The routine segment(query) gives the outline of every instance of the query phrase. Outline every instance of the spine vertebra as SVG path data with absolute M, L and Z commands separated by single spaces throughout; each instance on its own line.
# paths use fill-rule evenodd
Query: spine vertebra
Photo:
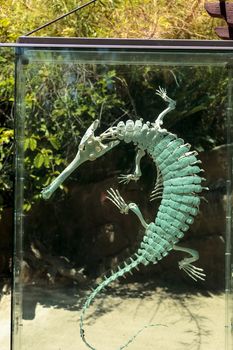
M 95 288 L 86 300 L 83 306 L 80 318 L 80 335 L 82 339 L 89 348 L 93 350 L 97 350 L 89 344 L 86 339 L 83 327 L 84 318 L 86 310 L 87 310 L 91 303 L 100 292 L 111 283 L 116 280 L 120 277 L 123 277 L 125 274 L 130 273 L 133 268 L 137 268 L 140 263 L 144 263 L 145 262 L 145 258 L 143 256 L 135 255 L 135 259 L 131 258 L 130 257 L 130 261 L 127 265 L 126 261 L 124 264 L 125 266 L 121 268 L 118 268 L 118 271 L 114 272 L 108 277 L 104 277 L 103 281 Z

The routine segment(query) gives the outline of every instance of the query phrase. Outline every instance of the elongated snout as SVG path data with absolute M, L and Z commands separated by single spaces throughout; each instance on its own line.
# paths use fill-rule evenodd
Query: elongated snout
M 86 158 L 82 157 L 81 156 L 82 151 L 79 150 L 76 156 L 73 160 L 62 172 L 52 183 L 41 191 L 41 195 L 43 199 L 49 199 L 51 196 L 56 190 L 72 172 L 78 168 L 81 164 L 85 162 Z
M 80 145 L 77 154 L 73 160 L 62 172 L 51 184 L 42 190 L 41 195 L 43 199 L 49 199 L 56 190 L 64 181 L 67 177 L 83 163 L 88 160 L 92 161 L 100 157 L 119 143 L 120 140 L 112 141 L 105 145 L 101 142 L 99 137 L 94 137 L 96 136 L 92 135 L 85 139 Z

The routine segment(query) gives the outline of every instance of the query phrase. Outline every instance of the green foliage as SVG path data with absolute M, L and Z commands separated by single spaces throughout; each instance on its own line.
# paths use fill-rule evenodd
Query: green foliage
M 3 48 L 5 49 L 0 50 L 0 63 L 1 67 L 0 74 L 0 170 L 1 174 L 0 181 L 0 212 L 3 207 L 9 205 L 9 203 L 12 203 L 13 197 L 12 193 L 14 172 L 13 169 L 13 139 L 14 135 L 13 126 L 13 112 L 14 90 L 14 56 L 12 50 L 7 48 Z
M 117 5 L 110 15 L 106 16 L 101 27 L 96 30 L 99 36 L 131 38 L 169 39 L 217 39 L 213 29 L 220 20 L 212 20 L 206 12 L 204 8 L 205 0 L 195 0 L 190 3 L 183 0 L 137 0 L 132 2 L 131 0 L 119 1 Z
M 48 2 L 47 0 L 25 0 L 17 1 L 11 0 L 7 0 L 1 5 L 0 20 L 0 42 L 11 42 L 16 41 L 18 37 L 23 35 L 32 30 L 50 21 L 75 8 L 80 4 L 75 0 L 53 0 Z M 50 26 L 38 32 L 39 35 L 46 36 L 98 36 L 97 29 L 101 20 L 110 14 L 113 9 L 113 4 L 110 0 L 105 6 L 101 1 L 97 1 L 94 5 L 89 6 Z
M 206 12 L 204 6 L 205 0 L 195 0 L 190 3 L 183 0 L 137 0 L 133 1 L 129 0 L 114 0 L 103 2 L 99 0 L 93 4 L 42 30 L 38 34 L 43 36 L 106 37 L 115 37 L 166 38 L 207 39 L 216 38 L 213 28 L 218 24 L 219 20 L 212 20 Z M 0 42 L 11 42 L 16 40 L 20 36 L 28 32 L 79 6 L 76 0 L 53 0 L 48 2 L 47 0 L 22 0 L 18 1 L 10 0 L 1 0 L 0 25 Z
M 24 151 L 25 149 L 25 173 L 30 175 L 25 181 L 27 190 L 25 193 L 27 203 L 32 203 L 39 198 L 39 194 L 42 188 L 46 186 L 53 181 L 53 180 L 74 156 L 83 134 L 95 118 L 101 118 L 102 122 L 102 127 L 105 128 L 108 122 L 115 115 L 115 111 L 121 111 L 124 107 L 124 102 L 117 96 L 116 87 L 116 74 L 115 70 L 106 70 L 106 72 L 100 72 L 94 67 L 83 66 L 75 64 L 62 64 L 54 65 L 44 64 L 38 68 L 38 64 L 31 64 L 27 71 L 26 84 L 27 88 L 25 101 L 26 105 L 25 134 Z M 30 208 L 27 205 L 25 209 Z
M 158 85 L 166 86 L 169 92 L 173 92 L 175 99 L 182 102 L 174 113 L 176 125 L 170 127 L 181 127 L 182 118 L 186 118 L 187 128 L 182 130 L 187 133 L 194 120 L 198 125 L 193 143 L 198 149 L 209 148 L 224 142 L 223 129 L 221 116 L 225 101 L 222 92 L 225 88 L 226 81 L 220 79 L 221 72 L 209 73 L 212 80 L 210 87 L 208 79 L 203 81 L 203 73 L 201 69 L 194 72 L 167 69 L 159 70 L 152 66 L 145 66 L 140 69 L 134 65 L 127 71 L 122 71 L 120 67 L 114 67 L 104 72 L 91 65 L 84 69 L 76 64 L 62 64 L 54 66 L 44 63 L 38 70 L 38 65 L 31 64 L 27 74 L 26 109 L 25 162 L 26 173 L 30 174 L 25 183 L 28 189 L 25 209 L 29 210 L 32 204 L 38 199 L 41 188 L 49 184 L 67 164 L 73 156 L 80 137 L 96 116 L 101 116 L 103 129 L 123 115 L 125 119 L 142 117 L 147 120 L 150 114 L 152 119 L 161 109 L 160 101 L 155 98 L 154 92 Z M 204 0 L 195 0 L 190 4 L 183 0 L 115 0 L 104 2 L 100 1 L 40 31 L 39 35 L 48 36 L 113 37 L 209 39 L 215 38 L 213 27 L 217 25 L 218 20 L 212 20 L 204 10 Z M 0 185 L 0 207 L 12 205 L 13 169 L 13 124 L 14 80 L 14 55 L 11 49 L 4 48 L 0 53 L 0 168 L 1 172 Z M 0 42 L 14 42 L 20 36 L 78 6 L 77 0 L 19 0 L 0 0 Z M 215 87 L 221 82 L 216 95 Z M 216 114 L 212 116 L 210 110 L 215 110 Z M 215 135 L 211 126 L 215 126 Z M 198 105 L 194 105 L 194 101 L 198 101 Z M 145 91 L 141 93 L 142 86 Z M 189 80 L 189 75 L 194 78 Z

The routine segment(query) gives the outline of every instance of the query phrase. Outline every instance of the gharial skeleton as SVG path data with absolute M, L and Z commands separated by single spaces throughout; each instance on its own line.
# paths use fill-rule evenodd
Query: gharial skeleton
M 182 139 L 162 128 L 164 116 L 175 108 L 176 102 L 168 97 L 165 89 L 159 88 L 156 92 L 164 101 L 168 102 L 168 106 L 157 118 L 154 123 L 145 122 L 141 119 L 135 121 L 131 120 L 121 121 L 115 126 L 109 128 L 99 136 L 93 135 L 99 124 L 99 120 L 95 120 L 87 130 L 80 143 L 77 154 L 74 159 L 60 175 L 47 187 L 42 192 L 42 197 L 47 200 L 61 184 L 78 166 L 88 160 L 95 160 L 119 144 L 121 140 L 127 143 L 132 142 L 137 146 L 136 165 L 134 174 L 119 175 L 119 181 L 126 184 L 132 181 L 138 181 L 141 175 L 140 160 L 147 153 L 153 158 L 157 171 L 157 178 L 154 190 L 152 192 L 150 200 L 162 199 L 154 222 L 148 224 L 144 219 L 138 206 L 134 203 L 127 204 L 117 190 L 110 188 L 107 198 L 119 209 L 122 214 L 127 214 L 131 211 L 136 214 L 145 230 L 143 238 L 139 248 L 135 254 L 107 278 L 106 276 L 101 283 L 90 293 L 83 306 L 80 318 L 80 334 L 82 339 L 91 350 L 96 349 L 86 341 L 83 326 L 83 319 L 86 311 L 90 304 L 99 292 L 112 282 L 130 272 L 140 264 L 147 265 L 151 263 L 155 264 L 169 253 L 172 249 L 190 254 L 179 262 L 179 268 L 183 270 L 194 280 L 200 279 L 204 281 L 205 275 L 202 269 L 191 264 L 200 258 L 198 252 L 192 249 L 181 247 L 176 244 L 183 236 L 193 222 L 193 218 L 198 214 L 200 201 L 200 192 L 207 188 L 202 186 L 203 179 L 199 174 L 203 171 L 198 165 L 202 162 L 197 159 L 197 151 L 190 151 L 191 146 Z M 122 349 L 129 344 L 130 340 L 123 346 L 119 348 Z M 107 144 L 102 143 L 109 140 Z

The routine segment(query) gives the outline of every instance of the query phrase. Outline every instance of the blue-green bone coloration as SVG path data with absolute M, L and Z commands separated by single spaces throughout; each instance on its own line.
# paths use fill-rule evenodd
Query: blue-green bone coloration
M 79 165 L 88 160 L 94 160 L 118 145 L 121 140 L 127 143 L 133 142 L 138 150 L 135 163 L 135 170 L 133 174 L 119 175 L 119 181 L 126 184 L 130 181 L 138 181 L 141 175 L 140 162 L 141 158 L 147 153 L 151 156 L 154 161 L 157 171 L 157 180 L 149 200 L 162 199 L 154 222 L 148 224 L 144 219 L 136 203 L 126 203 L 117 189 L 109 188 L 107 198 L 119 209 L 122 214 L 128 214 L 130 210 L 138 217 L 145 230 L 143 239 L 137 252 L 107 277 L 91 292 L 83 306 L 80 318 L 80 334 L 82 339 L 90 349 L 97 350 L 88 343 L 84 334 L 83 323 L 85 313 L 90 304 L 99 292 L 112 282 L 128 273 L 140 264 L 147 265 L 151 263 L 155 264 L 173 250 L 185 252 L 190 255 L 179 262 L 179 268 L 183 270 L 194 280 L 204 280 L 205 276 L 202 269 L 190 264 L 199 259 L 198 251 L 175 245 L 184 235 L 198 213 L 200 201 L 200 194 L 205 187 L 201 186 L 204 178 L 198 175 L 203 171 L 199 166 L 200 162 L 197 158 L 197 151 L 190 151 L 190 144 L 184 144 L 184 140 L 162 128 L 164 116 L 175 108 L 176 102 L 167 96 L 166 90 L 159 88 L 156 93 L 168 103 L 168 107 L 158 116 L 154 123 L 148 122 L 144 123 L 142 119 L 134 121 L 129 119 L 125 124 L 122 120 L 115 126 L 108 129 L 99 136 L 93 135 L 99 124 L 98 119 L 89 127 L 82 139 L 76 156 L 69 166 L 47 187 L 42 192 L 42 197 L 47 200 L 61 184 Z M 136 337 L 134 336 L 125 344 L 119 350 L 124 348 Z

